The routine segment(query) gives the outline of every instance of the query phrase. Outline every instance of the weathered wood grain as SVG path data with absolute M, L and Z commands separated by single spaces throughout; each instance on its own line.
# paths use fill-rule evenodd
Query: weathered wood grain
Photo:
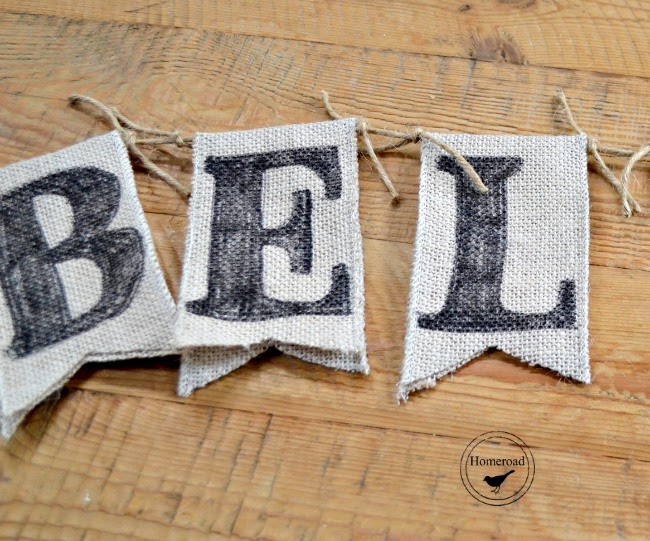
M 524 437 L 532 449 L 538 469 L 530 492 L 516 505 L 498 508 L 478 504 L 464 491 L 457 468 L 464 449 L 474 436 L 470 429 L 452 438 L 435 433 L 435 422 L 418 432 L 378 429 L 337 422 L 314 422 L 288 417 L 73 391 L 58 403 L 45 429 L 39 410 L 2 451 L 0 534 L 6 538 L 35 539 L 200 539 L 233 537 L 247 539 L 408 539 L 507 537 L 513 532 L 524 531 L 526 539 L 580 539 L 609 538 L 624 534 L 628 539 L 641 538 L 650 525 L 648 514 L 650 495 L 644 485 L 650 477 L 648 461 L 595 456 L 575 450 L 561 452 L 547 449 L 546 440 L 532 432 Z
M 557 376 L 548 370 L 530 367 L 502 353 L 491 353 L 478 358 L 438 384 L 436 389 L 416 394 L 405 406 L 396 406 L 396 387 L 402 362 L 411 255 L 411 245 L 382 241 L 364 240 L 367 297 L 366 328 L 371 368 L 370 377 L 335 372 L 283 356 L 262 358 L 197 392 L 189 399 L 191 403 L 329 421 L 344 420 L 348 423 L 414 431 L 433 429 L 437 433 L 454 436 L 470 427 L 478 434 L 490 430 L 491 426 L 507 425 L 514 433 L 525 432 L 532 418 L 542 418 L 551 422 L 545 447 L 562 450 L 577 449 L 595 453 L 606 451 L 609 456 L 643 458 L 647 452 L 646 435 L 650 429 L 650 418 L 647 414 L 649 383 L 647 324 L 650 314 L 650 272 L 592 266 L 590 305 L 590 351 L 594 383 L 588 386 L 558 380 Z M 175 401 L 176 365 L 147 369 L 145 363 L 132 370 L 125 366 L 97 367 L 82 370 L 71 384 L 79 388 Z M 167 226 L 152 219 L 153 231 L 165 231 Z M 568 433 L 556 433 L 554 426 L 572 426 Z M 168 249 L 157 236 L 158 247 L 164 255 Z M 608 420 L 607 433 L 601 431 L 604 415 Z M 468 402 L 476 415 L 468 415 Z
M 153 2 L 149 0 L 118 0 L 110 2 L 53 0 L 1 0 L 0 10 L 13 13 L 27 13 L 96 20 L 104 20 L 210 30 L 258 36 L 356 46 L 366 48 L 466 58 L 502 63 L 525 64 L 649 77 L 650 71 L 650 42 L 647 37 L 650 27 L 650 6 L 642 0 L 606 2 L 601 0 L 577 1 L 511 0 L 425 2 L 411 2 L 403 0 L 377 0 L 373 2 L 336 0 L 325 3 L 314 0 L 276 0 L 269 2 L 246 0 L 223 2 L 216 0 L 180 0 Z
M 106 124 L 68 106 L 64 99 L 73 92 L 86 93 L 121 107 L 125 113 L 155 126 L 185 130 L 214 131 L 323 120 L 327 118 L 317 97 L 320 88 L 329 88 L 341 109 L 367 115 L 379 125 L 420 124 L 445 132 L 557 134 L 562 128 L 556 119 L 553 92 L 558 87 L 566 88 L 581 124 L 608 144 L 633 148 L 646 138 L 650 113 L 645 80 L 533 67 L 501 65 L 331 46 L 236 36 L 190 30 L 131 26 L 124 24 L 6 15 L 0 17 L 0 60 L 4 67 L 0 81 L 0 165 L 58 149 L 106 130 Z M 361 159 L 361 220 L 364 237 L 412 242 L 417 217 L 418 153 L 415 148 L 405 154 L 383 156 L 383 162 L 405 199 L 395 207 L 368 162 Z M 614 191 L 596 174 L 590 180 L 592 205 L 591 263 L 650 270 L 650 221 L 646 212 L 626 221 Z M 138 175 L 139 192 L 146 211 L 185 217 L 187 206 L 163 182 Z M 188 185 L 192 167 L 189 151 L 172 149 L 156 153 L 162 164 Z M 632 189 L 644 208 L 650 208 L 650 169 L 646 164 L 639 168 Z M 335 60 L 346 57 L 344 65 Z
M 593 385 L 581 387 L 498 352 L 485 354 L 399 408 L 394 399 L 401 366 L 419 171 L 417 150 L 382 158 L 405 200 L 393 207 L 372 169 L 361 159 L 361 207 L 367 291 L 367 335 L 372 373 L 367 377 L 335 372 L 281 355 L 267 354 L 184 400 L 174 396 L 177 358 L 86 366 L 71 382 L 57 406 L 41 406 L 11 442 L 0 449 L 0 537 L 11 539 L 429 539 L 433 538 L 646 539 L 650 531 L 649 407 L 650 391 L 650 213 L 624 220 L 614 193 L 597 175 L 591 175 L 590 326 Z M 341 110 L 364 115 L 380 126 L 421 125 L 444 132 L 545 134 L 561 132 L 552 97 L 555 88 L 565 88 L 580 124 L 604 143 L 632 148 L 647 140 L 650 115 L 648 76 L 648 5 L 643 2 L 435 2 L 379 1 L 371 11 L 366 3 L 333 1 L 131 2 L 0 0 L 0 166 L 58 149 L 106 131 L 105 123 L 68 107 L 64 98 L 77 91 L 116 105 L 137 120 L 167 129 L 217 131 L 325 120 L 317 92 L 327 88 Z M 531 493 L 512 506 L 493 509 L 475 502 L 463 489 L 456 469 L 464 447 L 478 434 L 494 429 L 513 431 L 531 446 L 539 468 Z M 187 207 L 168 187 L 136 170 L 136 181 L 168 284 L 177 294 L 184 244 Z M 161 164 L 188 185 L 192 167 L 188 151 L 166 148 L 155 153 Z M 649 166 L 639 168 L 632 191 L 650 209 Z
M 207 539 L 210 532 L 227 535 L 233 530 L 245 495 L 249 488 L 270 419 L 268 415 L 182 406 L 170 407 L 155 401 L 75 392 L 63 398 L 48 420 L 39 409 L 2 452 L 0 495 L 0 536 L 5 539 L 85 539 L 182 539 Z

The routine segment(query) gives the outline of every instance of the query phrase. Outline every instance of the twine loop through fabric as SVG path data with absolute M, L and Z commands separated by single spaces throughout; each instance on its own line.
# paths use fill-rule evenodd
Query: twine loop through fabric
M 89 105 L 99 110 L 112 127 L 118 132 L 129 152 L 149 173 L 165 182 L 185 198 L 189 197 L 191 191 L 156 165 L 139 147 L 172 144 L 180 148 L 192 148 L 194 137 L 184 137 L 177 131 L 168 131 L 142 126 L 122 114 L 115 108 L 110 107 L 90 97 L 81 95 L 73 95 L 68 98 L 71 105 Z M 392 130 L 373 127 L 366 119 L 356 118 L 356 130 L 361 139 L 362 145 L 358 152 L 362 155 L 368 156 L 394 201 L 398 201 L 400 197 L 399 193 L 379 159 L 377 154 L 393 151 L 406 145 L 428 140 L 452 156 L 462 168 L 476 190 L 484 195 L 488 190 L 479 175 L 462 154 L 435 135 L 418 126 L 409 131 Z M 587 137 L 587 152 L 592 158 L 596 169 L 616 191 L 620 198 L 624 215 L 628 217 L 641 210 L 640 206 L 631 194 L 628 188 L 634 168 L 639 162 L 650 158 L 650 143 L 645 143 L 636 151 L 601 145 L 596 138 L 588 134 L 576 123 L 563 90 L 558 90 L 557 95 L 565 121 L 574 131 Z M 619 180 L 603 159 L 603 155 L 628 159 Z M 327 92 L 322 89 L 321 96 L 324 107 L 331 118 L 339 120 L 345 118 L 333 108 Z M 371 134 L 394 140 L 378 147 L 372 144 Z
M 477 191 L 482 194 L 487 193 L 488 189 L 469 162 L 455 149 L 421 127 L 416 127 L 413 131 L 405 132 L 371 127 L 365 119 L 357 119 L 357 131 L 360 136 L 364 146 L 359 152 L 368 156 L 375 167 L 382 181 L 395 201 L 399 200 L 400 196 L 383 166 L 377 157 L 377 153 L 387 152 L 409 144 L 413 144 L 425 139 L 430 141 L 455 158 L 458 163 L 467 175 Z M 332 119 L 344 119 L 331 105 L 328 92 L 322 89 L 321 96 L 325 108 Z M 370 133 L 394 139 L 397 141 L 382 146 L 374 147 L 369 136 Z
M 139 149 L 138 145 L 149 145 L 174 144 L 179 148 L 192 146 L 193 141 L 192 137 L 183 138 L 177 131 L 166 131 L 142 126 L 123 115 L 115 108 L 110 108 L 97 100 L 87 96 L 79 95 L 73 95 L 68 98 L 71 105 L 76 106 L 80 104 L 91 105 L 100 111 L 104 117 L 119 134 L 130 154 L 135 157 L 146 170 L 169 185 L 185 198 L 189 197 L 190 191 L 173 177 L 161 169 Z M 154 136 L 146 138 L 141 137 L 141 135 Z

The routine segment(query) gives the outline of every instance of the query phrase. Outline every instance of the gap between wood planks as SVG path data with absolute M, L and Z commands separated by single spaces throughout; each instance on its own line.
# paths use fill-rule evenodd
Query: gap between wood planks
M 121 393 L 105 390 L 98 390 L 82 387 L 65 385 L 69 392 L 80 393 L 89 393 L 93 395 L 122 396 L 137 399 L 150 400 L 154 402 L 161 401 L 181 406 L 186 405 L 193 408 L 206 410 L 233 411 L 250 414 L 260 414 L 267 415 L 271 418 L 286 419 L 292 419 L 307 423 L 347 427 L 363 428 L 382 432 L 387 431 L 396 432 L 420 436 L 424 435 L 462 442 L 465 438 L 451 434 L 444 434 L 439 432 L 421 431 L 405 428 L 399 428 L 370 424 L 359 423 L 309 416 L 301 416 L 260 410 L 204 404 L 185 399 L 177 398 L 176 400 L 153 396 Z M 584 449 L 573 451 L 558 449 L 548 446 L 528 446 L 532 449 L 538 448 L 551 449 L 555 452 L 577 454 L 584 456 L 600 456 L 600 454 L 589 452 Z M 61 393 L 60 398 L 53 405 L 53 411 L 49 412 L 48 425 L 50 417 L 56 414 L 56 409 L 63 406 L 67 398 L 66 393 Z M 646 460 L 613 455 L 605 455 L 612 459 L 624 461 L 629 460 L 640 462 L 650 463 L 650 459 Z M 24 422 L 25 426 L 29 424 L 29 419 L 43 407 L 52 408 L 52 404 L 45 404 L 32 411 Z M 459 396 L 467 397 L 466 393 L 458 393 Z
M 413 241 L 398 239 L 389 239 L 376 235 L 366 233 L 363 235 L 365 239 L 380 240 L 386 242 L 394 242 L 406 245 L 412 246 Z M 177 212 L 166 212 L 146 210 L 146 215 L 161 216 L 184 219 L 186 218 L 186 212 L 181 213 Z M 605 262 L 601 263 L 591 263 L 590 266 L 595 267 L 610 267 L 623 269 L 630 268 L 620 265 Z M 605 196 L 605 192 L 603 189 L 603 185 L 609 193 L 609 190 L 599 177 L 597 188 L 590 188 L 592 192 L 596 189 Z M 19 94 L 23 97 L 27 97 L 41 100 L 51 100 L 56 98 L 52 98 L 41 96 L 30 96 Z M 643 227 L 643 222 L 635 222 L 639 227 Z M 637 270 L 649 271 L 649 268 L 637 268 Z M 592 221 L 599 218 L 592 213 Z M 65 99 L 58 99 L 58 102 L 65 103 Z M 182 247 L 182 244 L 174 244 L 175 247 Z M 612 231 L 616 230 L 615 226 L 611 226 Z M 631 221 L 629 225 L 635 225 Z M 162 247 L 157 244 L 159 250 Z M 372 173 L 366 173 L 367 176 Z M 407 212 L 411 214 L 412 210 Z M 141 179 L 141 172 L 139 176 Z
M 384 2 L 379 9 L 401 15 L 394 18 L 387 16 L 374 21 L 365 17 L 366 6 L 333 1 L 326 17 L 321 15 L 317 9 L 310 9 L 318 1 L 284 2 L 249 13 L 250 17 L 237 17 L 237 9 L 201 11 L 189 9 L 187 2 L 154 2 L 135 10 L 125 1 L 73 4 L 60 0 L 52 0 L 46 4 L 13 0 L 3 0 L 1 9 L 6 14 L 64 18 L 71 20 L 105 22 L 115 24 L 141 25 L 164 29 L 211 30 L 226 34 L 275 39 L 313 44 L 342 44 L 351 48 L 453 58 L 489 63 L 504 63 L 517 66 L 536 66 L 585 72 L 632 76 L 647 80 L 648 73 L 643 64 L 646 29 L 637 17 L 635 26 L 613 17 L 604 18 L 601 6 L 592 4 L 579 4 L 541 13 L 535 8 L 528 10 L 523 20 L 521 6 L 503 7 L 495 19 L 495 7 L 458 3 L 445 6 L 415 4 L 406 2 Z M 550 30 L 558 44 L 567 39 L 574 42 L 578 34 L 588 45 L 586 54 L 574 48 L 532 47 L 527 53 L 518 42 L 522 40 L 547 45 L 544 32 Z M 290 18 L 297 5 L 313 14 L 318 24 L 308 27 Z M 610 27 L 604 37 L 597 30 L 603 21 Z M 628 51 L 631 62 L 621 61 L 618 57 L 621 51 Z M 532 25 L 530 16 L 540 14 L 536 23 Z M 388 21 L 398 21 L 390 28 Z M 451 32 L 457 39 L 448 39 Z M 419 33 L 424 39 L 413 38 Z M 287 27 L 287 19 L 294 24 Z M 154 19 L 162 22 L 147 22 Z

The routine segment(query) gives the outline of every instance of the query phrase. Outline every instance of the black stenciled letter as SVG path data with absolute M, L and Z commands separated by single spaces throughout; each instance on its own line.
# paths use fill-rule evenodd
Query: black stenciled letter
M 453 175 L 456 180 L 457 217 L 456 222 L 456 255 L 448 294 L 442 310 L 435 314 L 421 314 L 418 319 L 418 325 L 424 329 L 454 332 L 480 332 L 570 328 L 576 325 L 575 281 L 561 281 L 558 303 L 552 311 L 545 313 L 520 313 L 505 309 L 501 303 L 501 292 L 503 269 L 507 246 L 507 179 L 519 171 L 523 162 L 520 157 L 471 157 L 467 158 L 489 189 L 488 194 L 478 194 L 473 188 L 465 173 L 453 158 L 443 155 L 437 162 L 438 168 Z
M 142 277 L 144 266 L 144 252 L 140 234 L 133 228 L 107 230 L 120 205 L 120 183 L 115 175 L 93 167 L 67 169 L 41 178 L 0 197 L 0 282 L 9 307 L 14 326 L 14 336 L 8 352 L 15 356 L 21 357 L 93 328 L 100 323 L 121 313 L 128 307 Z M 102 293 L 99 301 L 93 308 L 76 318 L 72 318 L 63 285 L 56 268 L 58 263 L 81 258 L 92 260 L 100 269 L 102 277 Z M 74 217 L 72 234 L 54 247 L 49 247 L 35 211 L 34 198 L 45 195 L 57 195 L 65 197 L 70 203 Z
M 263 246 L 274 245 L 285 249 L 289 256 L 292 273 L 310 274 L 312 266 L 312 196 L 309 190 L 294 191 L 292 214 L 287 223 L 276 229 L 263 229 L 262 189 L 264 173 L 271 169 L 290 166 L 304 166 L 315 172 L 323 182 L 326 199 L 334 200 L 341 197 L 342 180 L 337 147 L 294 149 L 229 157 L 207 157 L 205 170 L 214 177 L 215 185 L 208 276 L 208 295 L 204 298 L 186 303 L 187 310 L 195 314 L 236 321 L 259 321 L 295 315 L 345 315 L 350 313 L 349 278 L 346 265 L 338 264 L 332 270 L 332 287 L 326 296 L 317 301 L 305 302 L 283 301 L 267 297 L 264 293 L 263 278 Z

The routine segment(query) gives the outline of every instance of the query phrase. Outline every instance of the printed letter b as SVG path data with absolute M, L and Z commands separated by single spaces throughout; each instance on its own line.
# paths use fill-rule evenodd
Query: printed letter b
M 14 334 L 9 350 L 15 357 L 22 357 L 73 336 L 91 329 L 100 323 L 121 313 L 128 307 L 142 278 L 144 269 L 144 250 L 140 234 L 133 228 L 106 230 L 118 211 L 120 199 L 120 183 L 115 175 L 93 167 L 69 169 L 48 175 L 0 197 L 0 282 L 13 320 Z M 94 307 L 75 318 L 72 317 L 66 297 L 66 292 L 56 267 L 60 263 L 81 258 L 93 261 L 101 271 L 102 281 L 101 297 Z M 73 212 L 73 225 L 71 234 L 57 245 L 50 247 L 35 211 L 34 198 L 46 195 L 64 196 L 69 202 Z

